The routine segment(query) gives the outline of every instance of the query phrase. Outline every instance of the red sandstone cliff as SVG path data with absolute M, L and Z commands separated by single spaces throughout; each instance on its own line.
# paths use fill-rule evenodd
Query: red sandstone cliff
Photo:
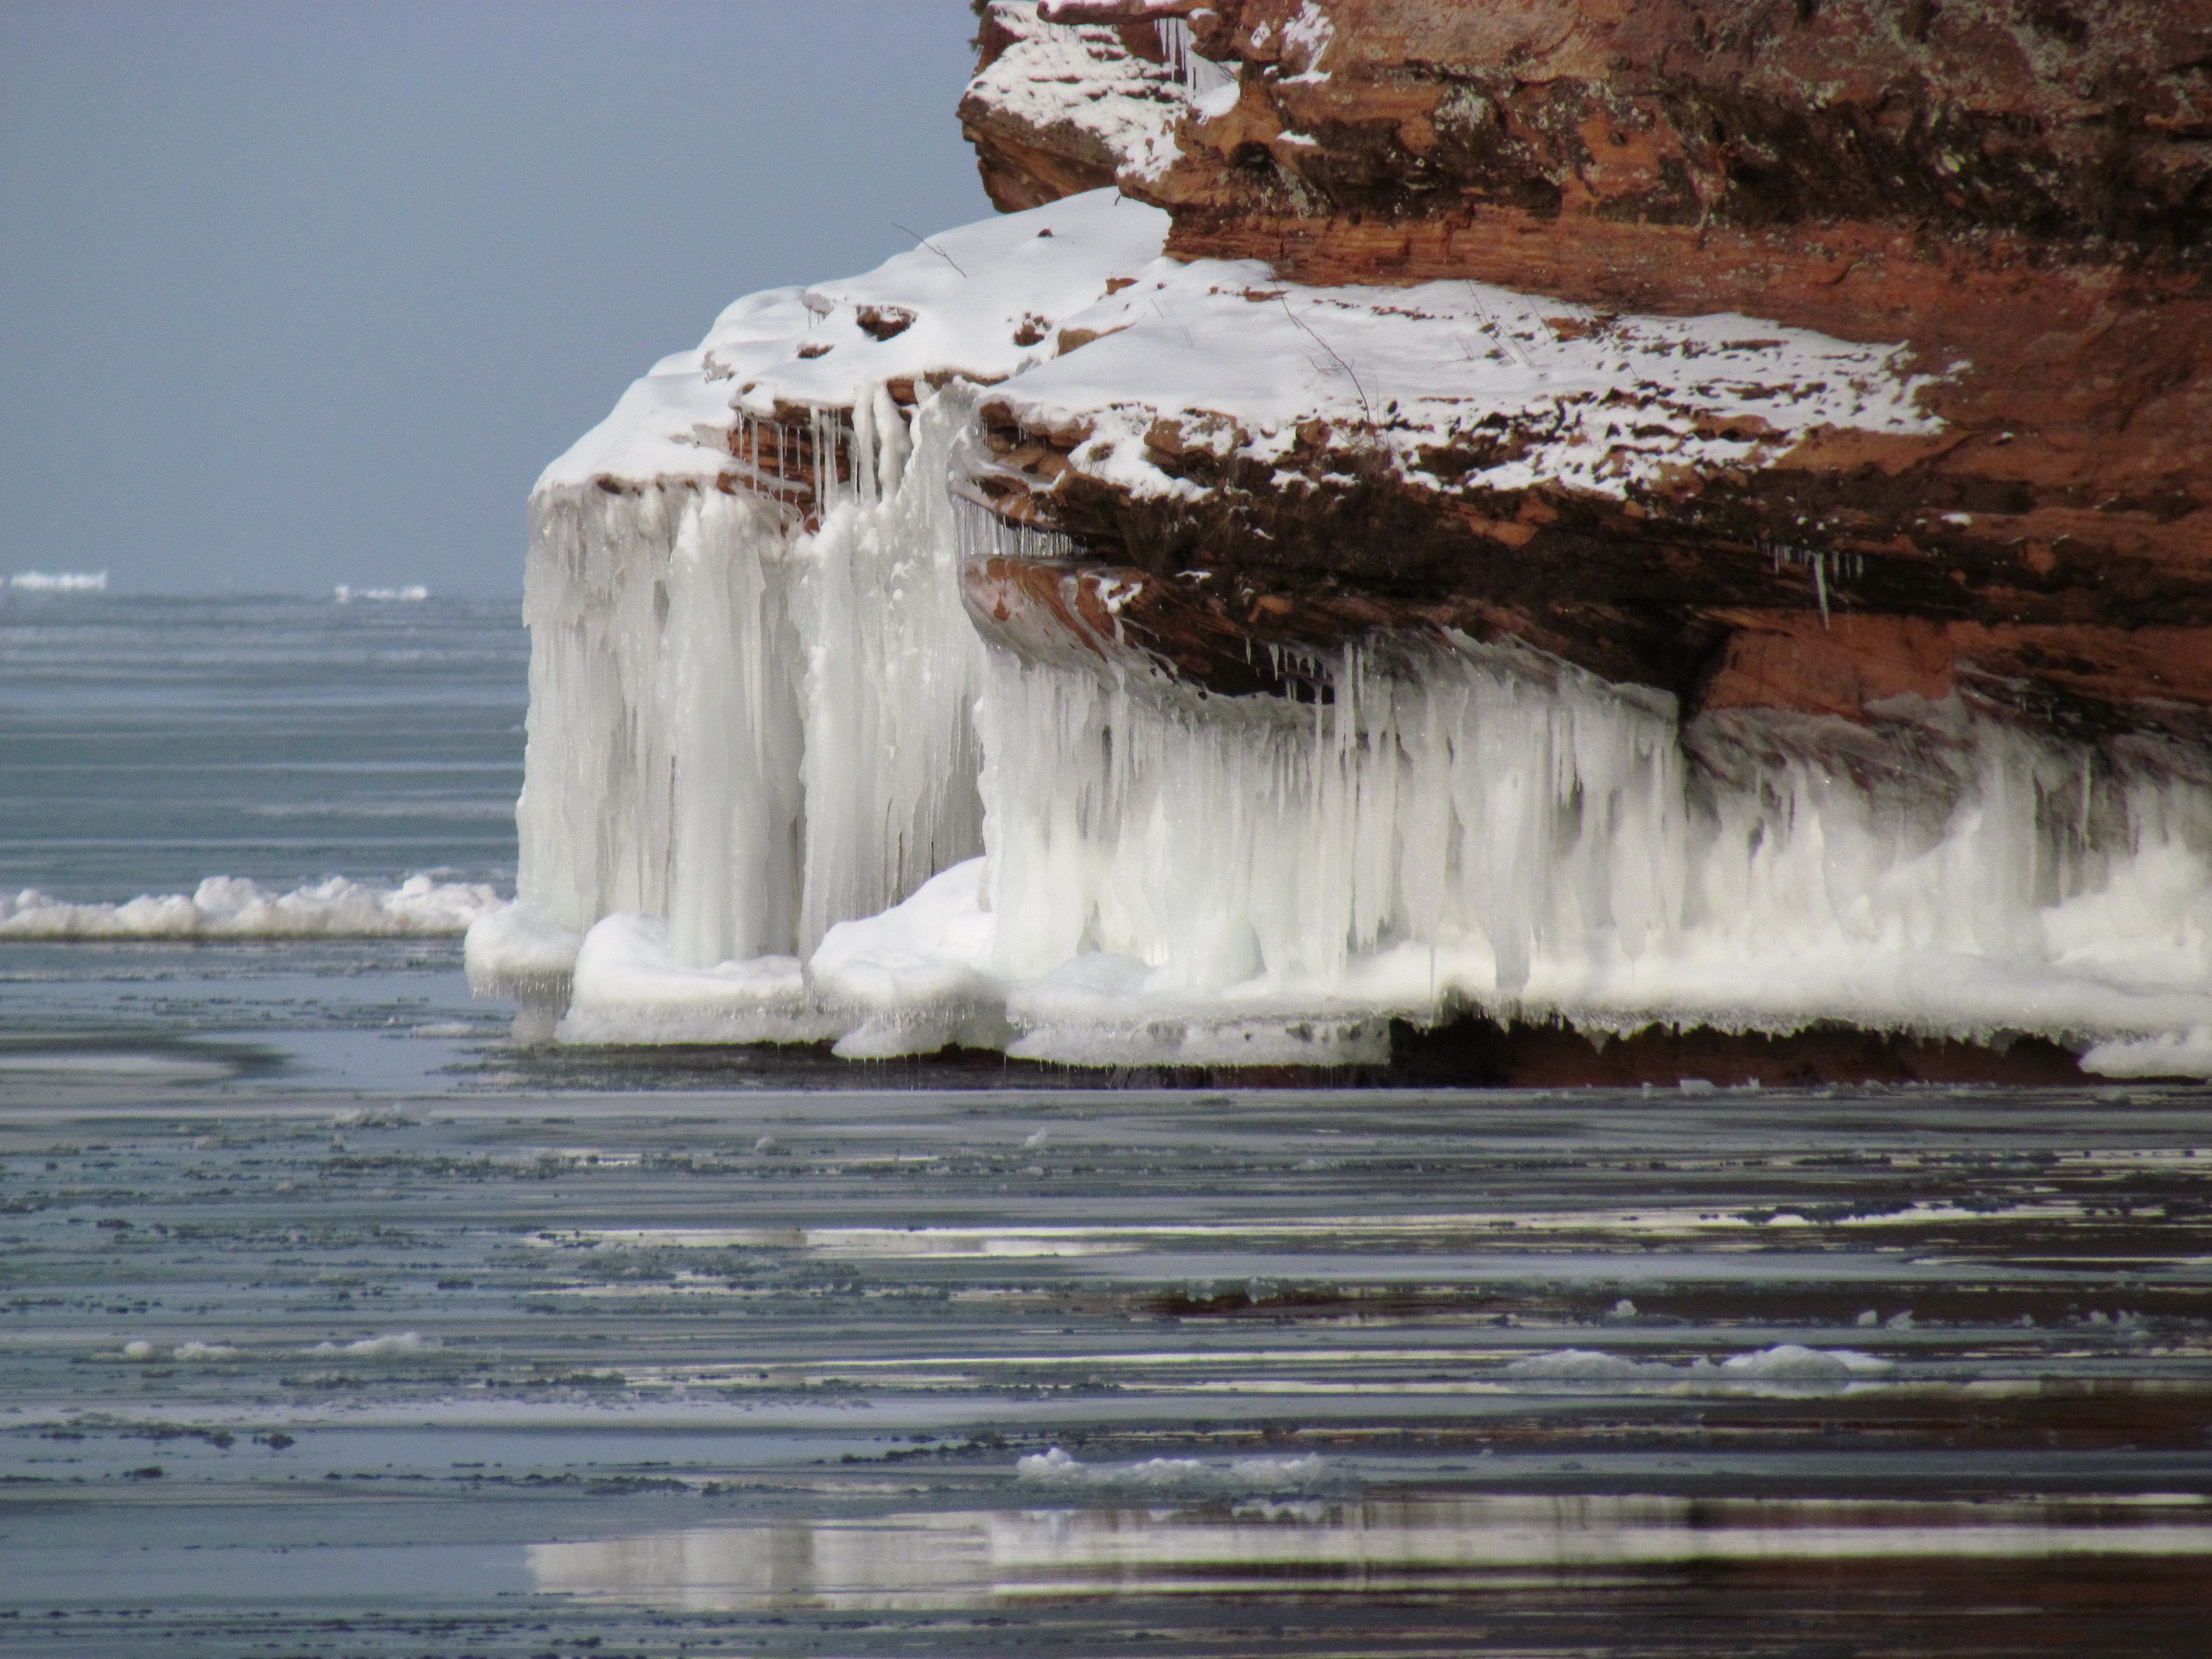
M 1357 434 L 1320 425 L 1290 462 L 1241 470 L 1189 438 L 1188 411 L 1164 410 L 1148 441 L 1152 465 L 1202 489 L 1151 500 L 1084 465 L 1086 426 L 1033 430 L 1012 407 L 987 411 L 995 457 L 988 498 L 1006 515 L 1066 529 L 1103 580 L 1120 569 L 1151 578 L 1117 619 L 1186 675 L 1224 690 L 1253 690 L 1249 641 L 1313 644 L 1384 628 L 1449 625 L 1521 637 L 1614 678 L 1662 685 L 1696 709 L 1780 706 L 1852 717 L 1903 692 L 1939 700 L 1954 690 L 2032 725 L 2092 738 L 2146 729 L 2201 738 L 2212 694 L 2212 11 L 2206 0 L 1791 0 L 1727 8 L 1674 0 L 1537 0 L 1480 7 L 1433 0 L 1061 0 L 1042 9 L 1094 67 L 1010 97 L 980 82 L 961 111 L 995 199 L 1018 206 L 1118 176 L 1122 190 L 1172 213 L 1171 255 L 1262 260 L 1289 282 L 1390 287 L 1465 278 L 1593 308 L 1554 326 L 1588 331 L 1617 313 L 1739 313 L 1849 341 L 1901 343 L 1923 379 L 1922 431 L 1816 426 L 1746 465 L 1689 470 L 1606 495 L 1540 477 L 1511 489 L 1375 468 Z M 1200 52 L 1235 70 L 1237 84 L 1170 116 L 1170 143 L 1125 144 L 1097 113 L 1114 76 L 1164 99 L 1160 18 L 1182 19 Z M 1027 8 L 994 7 L 981 34 L 987 68 L 1016 43 Z

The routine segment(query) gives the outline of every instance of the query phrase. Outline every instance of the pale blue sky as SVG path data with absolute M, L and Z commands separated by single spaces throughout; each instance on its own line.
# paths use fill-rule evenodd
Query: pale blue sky
M 989 214 L 954 112 L 970 66 L 973 19 L 964 0 L 0 0 L 0 571 L 107 568 L 123 592 L 298 591 L 417 581 L 450 592 L 519 592 L 525 496 L 537 473 L 659 356 L 694 344 L 726 301 L 758 288 L 856 272 L 911 244 L 894 222 L 926 232 Z

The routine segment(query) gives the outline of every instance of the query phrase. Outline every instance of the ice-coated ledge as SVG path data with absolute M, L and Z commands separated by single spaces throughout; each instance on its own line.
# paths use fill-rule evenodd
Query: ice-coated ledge
M 1167 231 L 1167 215 L 1103 189 L 929 236 L 917 247 L 858 277 L 750 295 L 726 309 L 699 347 L 666 357 L 625 392 L 614 411 L 546 469 L 536 486 L 538 495 L 607 480 L 623 483 L 745 482 L 731 438 L 742 418 L 769 419 L 791 410 L 852 411 L 888 385 L 903 388 L 908 401 L 955 378 L 995 384 L 1051 358 L 1064 320 L 1100 301 L 1109 282 L 1157 258 Z
M 1103 643 L 1121 625 L 1105 590 L 1089 649 L 1009 626 L 987 646 L 963 608 L 963 574 L 990 561 L 1080 560 L 1082 550 L 980 504 L 994 466 L 984 420 L 1010 413 L 1052 440 L 1020 463 L 1034 489 L 1062 465 L 1140 499 L 1188 495 L 1159 460 L 1207 445 L 1287 492 L 1348 436 L 1403 482 L 1431 490 L 1547 487 L 1615 498 L 1671 471 L 1759 467 L 1814 433 L 1920 431 L 1919 381 L 1890 348 L 1856 345 L 1739 318 L 1626 318 L 1451 283 L 1384 291 L 1297 289 L 1257 266 L 1159 258 L 1164 220 L 1104 191 L 930 238 L 866 276 L 732 306 L 697 350 L 664 361 L 534 496 L 526 611 L 533 629 L 520 904 L 471 930 L 471 977 L 542 1002 L 563 1041 L 834 1041 L 853 1057 L 932 1050 L 947 1042 L 1083 1065 L 1368 1062 L 1386 1055 L 1391 1019 L 1561 1018 L 1596 1036 L 1658 1024 L 1792 1032 L 1814 1022 L 1998 1042 L 2029 1030 L 2116 1073 L 2212 1070 L 2212 788 L 2153 743 L 2099 758 L 1968 708 L 1962 701 L 1895 700 L 1870 725 L 1729 708 L 1685 724 L 1671 696 L 1434 623 L 1319 650 L 1301 682 L 1314 696 L 1208 695 Z M 779 493 L 790 453 L 811 457 L 804 514 Z M 809 439 L 775 445 L 776 476 L 748 422 Z M 1484 451 L 1483 432 L 1520 432 L 1513 453 Z
M 1158 465 L 1159 422 L 1172 422 L 1178 449 L 1276 470 L 1285 489 L 1310 486 L 1298 467 L 1340 449 L 1379 457 L 1400 480 L 1440 490 L 1519 491 L 1534 483 L 1608 498 L 1674 477 L 1768 465 L 1814 433 L 1928 434 L 1942 427 L 1919 408 L 1929 380 L 1894 346 L 1850 343 L 1749 317 L 1633 317 L 1462 281 L 1398 289 L 1310 288 L 1280 281 L 1261 263 L 1161 258 L 1168 216 L 1108 189 L 938 234 L 863 276 L 755 294 L 728 307 L 698 348 L 665 358 L 539 479 L 539 493 L 597 482 L 748 483 L 732 445 L 740 422 L 870 406 L 881 387 L 900 388 L 902 406 L 955 378 L 993 387 L 992 402 L 1030 428 L 1079 434 L 1068 459 L 1080 472 L 1139 495 L 1192 496 L 1200 487 Z
M 592 483 L 735 479 L 732 426 L 795 409 L 854 410 L 881 386 L 927 387 L 957 378 L 995 387 L 992 398 L 1030 428 L 1085 433 L 1069 459 L 1085 473 L 1142 495 L 1189 495 L 1198 487 L 1160 467 L 1146 440 L 1159 420 L 1176 422 L 1182 447 L 1282 469 L 1316 436 L 1382 453 L 1398 477 L 1437 489 L 1517 490 L 1536 481 L 1607 497 L 1680 473 L 1767 465 L 1813 432 L 1929 433 L 1941 427 L 1918 408 L 1928 380 L 1894 347 L 1850 343 L 1748 317 L 1632 317 L 1469 283 L 1435 283 L 1407 289 L 1316 289 L 1281 282 L 1260 263 L 1160 258 L 1167 216 L 1106 190 L 938 234 L 863 276 L 750 295 L 727 308 L 699 347 L 665 359 L 540 478 L 540 491 Z M 1497 434 L 1529 435 L 1498 457 Z

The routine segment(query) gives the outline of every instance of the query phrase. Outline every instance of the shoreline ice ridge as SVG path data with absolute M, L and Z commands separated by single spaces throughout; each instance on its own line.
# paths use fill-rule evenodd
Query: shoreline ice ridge
M 866 276 L 738 301 L 698 349 L 666 359 L 542 479 L 534 497 L 526 610 L 534 638 L 518 906 L 471 929 L 471 981 L 529 999 L 563 1042 L 823 1041 L 862 1057 L 968 1043 L 1065 1063 L 1334 1063 L 1383 1058 L 1392 1018 L 1428 1024 L 1468 1008 L 1620 1033 L 1655 1023 L 1782 1034 L 1826 1019 L 1930 1036 L 2051 1036 L 2114 1072 L 2212 1068 L 2212 787 L 2146 748 L 2124 764 L 2019 731 L 1953 699 L 1890 709 L 1873 724 L 1737 709 L 1682 721 L 1664 694 L 1609 684 L 1527 647 L 1444 635 L 1400 647 L 1353 646 L 1321 664 L 1328 701 L 1196 696 L 1079 650 L 1025 655 L 982 640 L 962 605 L 963 568 L 1073 550 L 949 495 L 946 477 L 985 398 L 1046 416 L 1096 416 L 1102 466 L 1136 467 L 1149 375 L 1193 325 L 1209 331 L 1206 379 L 1218 403 L 1256 388 L 1240 442 L 1257 447 L 1294 415 L 1292 392 L 1335 405 L 1350 394 L 1300 356 L 1282 382 L 1279 328 L 1244 331 L 1262 362 L 1237 360 L 1233 317 L 1275 315 L 1194 265 L 1154 317 L 1139 307 L 1164 220 L 1100 191 L 935 236 Z M 738 468 L 733 434 L 781 408 L 849 416 L 849 477 L 816 455 L 811 517 Z M 1620 319 L 1585 360 L 1560 344 L 1549 367 L 1497 353 L 1461 365 L 1498 397 L 1574 397 L 1641 337 L 1736 339 L 1746 319 Z M 1440 406 L 1428 336 L 1461 325 L 1438 310 L 1354 319 L 1343 293 L 1300 293 L 1363 338 L 1409 341 L 1407 408 Z M 1794 332 L 1726 349 L 1861 366 L 1868 419 L 1917 419 L 1887 356 Z M 1556 470 L 1609 489 L 1598 428 L 1569 427 Z M 1389 352 L 1364 355 L 1360 399 L 1399 402 Z M 1052 355 L 1053 328 L 1100 320 L 1120 328 Z M 1729 358 L 1718 397 L 1755 374 Z
M 45 940 L 104 939 L 459 936 L 481 920 L 507 914 L 507 903 L 489 884 L 441 881 L 429 873 L 412 875 L 394 888 L 335 876 L 282 893 L 243 878 L 210 877 L 191 894 L 143 895 L 122 903 L 67 902 L 33 889 L 0 896 L 0 939 Z

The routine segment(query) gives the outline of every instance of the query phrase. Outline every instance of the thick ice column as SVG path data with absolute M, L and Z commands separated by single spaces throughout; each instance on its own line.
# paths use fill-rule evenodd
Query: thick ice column
M 809 952 L 834 923 L 882 911 L 909 895 L 931 876 L 981 849 L 981 757 L 969 712 L 979 689 L 982 647 L 960 605 L 952 507 L 944 484 L 949 447 L 975 401 L 972 389 L 956 383 L 918 408 L 912 432 L 886 395 L 864 395 L 856 406 L 854 474 L 862 489 L 829 514 L 808 551 L 798 602 L 805 635 L 804 780 L 807 809 L 801 903 L 797 930 L 801 951 Z
M 759 502 L 712 492 L 684 516 L 667 569 L 668 617 L 659 657 L 671 773 L 670 944 L 677 963 L 693 967 L 793 951 L 795 941 L 805 807 L 800 771 L 805 744 L 798 684 L 802 646 L 790 613 L 790 542 L 775 516 Z
M 793 535 L 772 505 L 694 483 L 610 491 L 593 485 L 554 487 L 534 499 L 532 547 L 526 581 L 526 617 L 532 630 L 532 696 L 522 799 L 518 897 L 530 911 L 577 933 L 613 911 L 672 916 L 675 947 L 699 963 L 793 949 L 799 815 L 799 640 L 788 614 Z
M 471 959 L 478 982 L 554 1001 L 566 991 L 545 964 L 606 916 L 664 918 L 665 928 L 632 933 L 624 974 L 662 945 L 674 973 L 810 951 L 836 922 L 884 910 L 981 848 L 980 752 L 971 720 L 983 649 L 960 606 L 951 507 L 944 487 L 948 444 L 972 407 L 973 392 L 957 386 L 930 396 L 908 420 L 881 388 L 865 388 L 848 432 L 832 410 L 817 420 L 817 453 L 850 462 L 821 469 L 822 528 L 808 533 L 787 508 L 703 478 L 611 489 L 596 480 L 550 484 L 536 498 L 525 609 L 533 633 L 532 684 L 516 914 L 481 932 Z M 526 987 L 498 963 L 526 957 L 534 964 Z M 757 977 L 730 980 L 728 996 L 741 1000 Z
M 653 714 L 659 632 L 656 592 L 665 604 L 665 564 L 678 520 L 696 488 L 649 485 L 618 493 L 583 486 L 543 489 L 532 498 L 524 611 L 532 639 L 525 781 L 517 811 L 520 836 L 518 901 L 551 923 L 579 932 L 611 908 L 656 908 L 665 900 L 665 864 L 641 858 L 640 817 Z

